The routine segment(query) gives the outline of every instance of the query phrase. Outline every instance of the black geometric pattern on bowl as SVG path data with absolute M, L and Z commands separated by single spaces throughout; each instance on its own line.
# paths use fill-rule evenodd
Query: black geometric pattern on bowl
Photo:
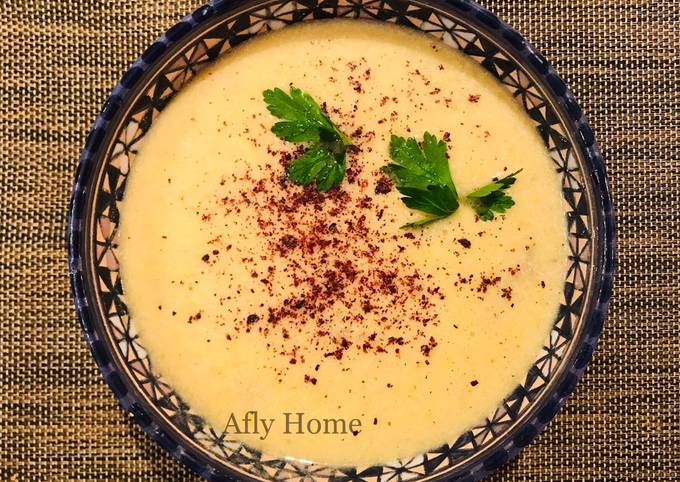
M 601 331 L 611 293 L 614 252 L 614 216 L 602 159 L 589 127 L 570 91 L 547 63 L 517 32 L 477 5 L 468 1 L 344 0 L 217 2 L 202 7 L 181 21 L 147 49 L 126 74 L 107 101 L 90 134 L 78 168 L 71 207 L 68 237 L 70 272 L 77 311 L 96 362 L 118 399 L 150 436 L 181 461 L 209 480 L 252 479 L 260 480 L 357 481 L 379 482 L 435 479 L 476 480 L 501 466 L 530 442 L 549 421 L 571 393 L 591 357 Z M 274 458 L 228 438 L 210 427 L 161 379 L 154 374 L 147 352 L 139 342 L 134 322 L 128 315 L 116 252 L 119 217 L 117 204 L 122 200 L 127 177 L 141 140 L 163 108 L 195 73 L 235 46 L 254 36 L 298 22 L 337 17 L 371 19 L 396 23 L 425 32 L 470 56 L 500 80 L 533 120 L 561 177 L 570 253 L 562 303 L 548 339 L 523 383 L 482 423 L 451 442 L 417 456 L 374 467 L 337 468 Z

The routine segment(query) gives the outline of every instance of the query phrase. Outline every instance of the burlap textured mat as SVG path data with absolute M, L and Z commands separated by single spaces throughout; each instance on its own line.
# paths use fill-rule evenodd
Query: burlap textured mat
M 106 480 L 193 481 L 197 478 L 148 440 L 141 430 L 121 413 L 111 392 L 105 387 L 83 341 L 70 300 L 64 244 L 67 203 L 78 155 L 90 126 L 105 97 L 133 58 L 178 18 L 198 6 L 199 1 L 75 0 L 6 0 L 0 4 L 0 35 L 2 72 L 0 86 L 0 479 L 14 481 Z M 662 2 L 619 0 L 491 0 L 482 2 L 516 27 L 546 55 L 570 84 L 591 121 L 604 152 L 618 210 L 618 272 L 610 317 L 593 363 L 572 398 L 544 433 L 517 459 L 491 479 L 499 481 L 635 480 L 680 481 L 680 193 L 680 0 Z

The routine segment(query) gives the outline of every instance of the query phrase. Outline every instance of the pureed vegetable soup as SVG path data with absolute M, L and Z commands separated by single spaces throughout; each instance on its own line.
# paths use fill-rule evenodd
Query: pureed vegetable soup
M 204 71 L 170 103 L 148 133 L 134 163 L 121 209 L 120 256 L 122 278 L 129 309 L 156 372 L 174 387 L 184 400 L 215 428 L 268 453 L 339 466 L 388 462 L 456 439 L 464 431 L 490 414 L 522 379 L 539 352 L 557 312 L 567 256 L 566 233 L 558 175 L 531 122 L 503 86 L 470 59 L 425 35 L 382 23 L 333 20 L 286 28 L 248 42 Z M 437 219 L 420 227 L 403 227 L 406 223 Z

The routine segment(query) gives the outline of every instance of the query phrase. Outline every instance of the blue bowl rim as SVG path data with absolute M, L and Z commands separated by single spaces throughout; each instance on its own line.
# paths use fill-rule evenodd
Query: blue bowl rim
M 470 0 L 419 0 L 417 2 L 445 10 L 450 10 L 489 35 L 505 42 L 507 48 L 515 57 L 524 61 L 524 67 L 537 77 L 562 112 L 565 123 L 571 130 L 585 160 L 594 201 L 599 204 L 593 224 L 598 234 L 594 253 L 599 256 L 592 282 L 590 312 L 585 322 L 583 339 L 579 341 L 569 366 L 559 374 L 555 390 L 532 409 L 538 416 L 515 429 L 515 442 L 508 450 L 502 448 L 487 454 L 480 469 L 455 480 L 475 481 L 487 475 L 517 456 L 547 425 L 571 395 L 591 359 L 603 327 L 612 293 L 616 246 L 615 235 L 615 213 L 603 158 L 592 131 L 572 92 L 540 53 L 520 34 L 490 11 Z M 190 447 L 185 447 L 170 435 L 171 430 L 164 421 L 154 420 L 131 392 L 130 382 L 117 374 L 113 354 L 97 334 L 98 313 L 88 303 L 88 290 L 92 290 L 92 281 L 86 277 L 83 262 L 87 241 L 81 234 L 86 223 L 92 192 L 88 187 L 91 183 L 105 137 L 111 134 L 106 128 L 116 124 L 116 113 L 135 93 L 135 88 L 144 76 L 154 72 L 154 67 L 172 51 L 182 47 L 190 33 L 244 6 L 266 4 L 269 0 L 213 0 L 184 17 L 161 36 L 134 62 L 115 87 L 98 115 L 88 136 L 78 164 L 69 207 L 67 235 L 69 273 L 76 311 L 87 343 L 102 375 L 121 405 L 149 435 L 169 453 L 193 471 L 210 481 L 226 481 L 243 480 L 245 476 L 226 467 L 216 467 L 201 453 Z M 428 480 L 450 479 L 451 474 L 445 472 Z

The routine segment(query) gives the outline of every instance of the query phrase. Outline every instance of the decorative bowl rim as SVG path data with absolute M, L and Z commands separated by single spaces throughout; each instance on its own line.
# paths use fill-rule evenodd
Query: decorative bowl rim
M 131 66 L 113 90 L 96 119 L 87 139 L 78 164 L 69 208 L 67 235 L 69 272 L 76 311 L 87 343 L 104 378 L 121 405 L 150 436 L 168 452 L 195 472 L 209 480 L 259 479 L 233 470 L 225 465 L 217 467 L 201 452 L 176 440 L 170 432 L 176 429 L 165 421 L 150 414 L 134 393 L 134 383 L 119 374 L 112 349 L 97 332 L 102 322 L 97 309 L 88 302 L 93 280 L 89 278 L 86 263 L 88 241 L 84 231 L 96 186 L 91 187 L 96 178 L 94 168 L 102 162 L 106 136 L 110 137 L 121 119 L 117 115 L 138 93 L 136 89 L 144 77 L 154 75 L 161 64 L 188 43 L 192 33 L 206 31 L 221 18 L 247 6 L 267 6 L 281 0 L 215 0 L 204 5 L 180 20 L 153 43 Z M 584 326 L 569 363 L 552 381 L 554 389 L 532 407 L 533 420 L 526 419 L 521 427 L 515 427 L 513 443 L 505 448 L 495 448 L 476 469 L 456 480 L 478 480 L 513 458 L 545 428 L 574 390 L 592 356 L 601 332 L 611 297 L 615 259 L 615 215 L 603 159 L 590 127 L 571 91 L 538 51 L 517 32 L 488 10 L 469 0 L 393 0 L 407 4 L 420 4 L 450 12 L 469 21 L 471 25 L 505 43 L 515 59 L 522 59 L 524 68 L 534 74 L 562 114 L 562 120 L 569 129 L 583 158 L 589 185 L 597 208 L 592 212 L 596 243 L 592 249 L 597 257 L 590 287 L 590 304 L 584 310 Z M 433 480 L 452 477 L 451 469 L 427 478 Z

